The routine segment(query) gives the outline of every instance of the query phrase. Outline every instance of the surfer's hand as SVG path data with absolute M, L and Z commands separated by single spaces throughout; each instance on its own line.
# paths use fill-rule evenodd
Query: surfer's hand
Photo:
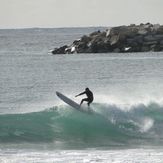
M 77 97 L 79 95 L 74 96 Z

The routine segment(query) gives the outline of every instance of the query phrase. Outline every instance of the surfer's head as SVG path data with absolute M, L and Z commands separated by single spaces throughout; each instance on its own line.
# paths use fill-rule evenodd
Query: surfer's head
M 89 91 L 89 88 L 85 88 L 85 91 Z

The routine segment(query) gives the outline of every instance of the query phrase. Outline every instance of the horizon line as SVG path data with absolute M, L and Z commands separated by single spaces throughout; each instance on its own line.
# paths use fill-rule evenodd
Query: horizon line
M 5 28 L 3 27 L 1 28 L 0 26 L 0 30 L 10 30 L 25 29 L 57 29 L 72 28 L 107 28 L 112 26 L 66 26 L 64 27 L 9 27 Z

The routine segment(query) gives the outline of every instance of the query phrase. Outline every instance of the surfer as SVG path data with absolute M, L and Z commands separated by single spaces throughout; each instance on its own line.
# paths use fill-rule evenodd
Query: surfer
M 86 94 L 87 98 L 82 99 L 80 105 L 81 106 L 84 101 L 85 101 L 89 102 L 87 103 L 89 107 L 90 103 L 92 103 L 92 102 L 94 98 L 93 97 L 93 93 L 88 89 L 90 88 L 86 88 L 85 91 L 75 96 L 76 97 L 81 95 Z

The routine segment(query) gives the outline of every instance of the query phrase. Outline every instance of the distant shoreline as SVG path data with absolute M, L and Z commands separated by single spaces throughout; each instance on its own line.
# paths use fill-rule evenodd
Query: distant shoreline
M 20 28 L 22 27 L 18 28 L 20 27 L 16 28 L 0 28 L 0 30 L 33 30 L 37 29 L 35 30 L 40 29 L 46 30 L 47 29 L 53 29 L 51 30 L 56 29 L 87 29 L 91 28 L 89 29 L 93 28 L 91 29 L 96 28 L 103 29 L 101 28 L 105 29 L 103 28 L 107 29 L 109 27 L 105 26 L 87 26 L 89 27 L 84 26 L 82 27 L 28 27 Z

